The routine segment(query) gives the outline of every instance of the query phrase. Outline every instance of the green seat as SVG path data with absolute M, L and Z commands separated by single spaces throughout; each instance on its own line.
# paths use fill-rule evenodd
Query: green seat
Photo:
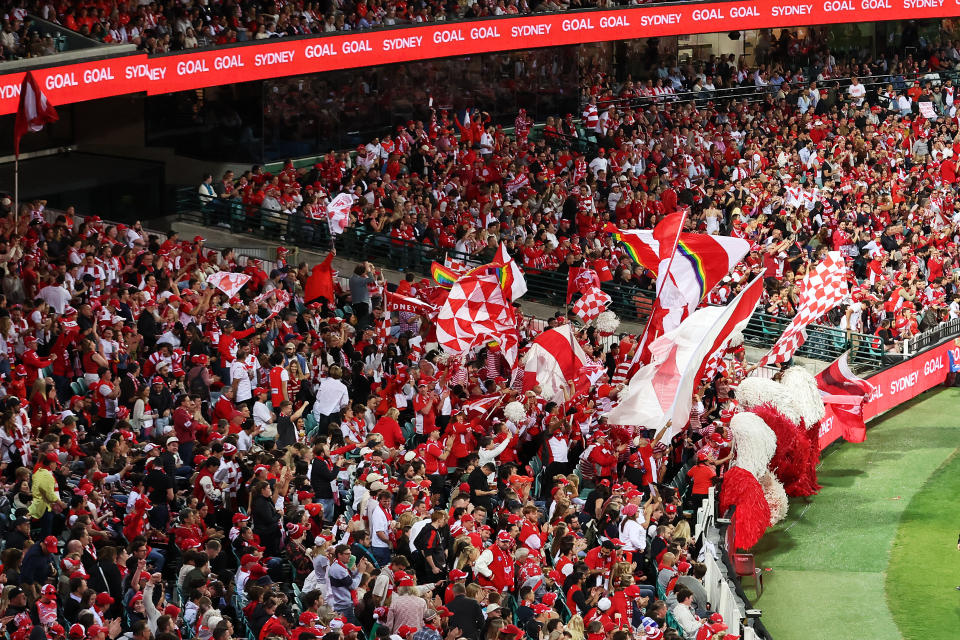
M 84 377 L 80 376 L 77 380 L 77 382 L 80 386 L 81 390 L 81 395 L 85 395 L 89 393 L 89 388 L 86 381 Z
M 70 387 L 73 395 L 83 395 L 82 389 L 79 383 L 75 381 L 70 383 Z
M 317 428 L 318 422 L 316 417 L 315 417 L 312 412 L 307 414 L 304 418 L 304 422 L 305 432 L 308 438 L 312 436 L 314 432 Z

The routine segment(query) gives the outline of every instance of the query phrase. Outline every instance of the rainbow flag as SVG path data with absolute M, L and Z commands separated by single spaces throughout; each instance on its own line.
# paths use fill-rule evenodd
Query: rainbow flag
M 660 260 L 659 251 L 659 243 L 653 234 L 653 230 L 642 230 L 638 231 L 628 230 L 621 230 L 612 223 L 608 223 L 603 231 L 611 233 L 615 241 L 620 244 L 631 261 L 655 273 L 657 272 Z
M 435 261 L 431 264 L 431 275 L 435 282 L 440 286 L 448 289 L 452 287 L 452 286 L 460 276 L 457 272 Z
M 509 283 L 509 272 L 501 263 L 489 263 L 474 268 L 467 271 L 464 275 L 495 275 L 502 289 L 506 290 Z

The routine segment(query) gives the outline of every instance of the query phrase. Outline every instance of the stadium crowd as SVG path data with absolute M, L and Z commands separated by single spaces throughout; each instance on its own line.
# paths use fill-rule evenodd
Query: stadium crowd
M 729 392 L 746 373 L 742 349 L 732 349 L 716 380 L 698 391 L 689 427 L 669 442 L 655 442 L 654 433 L 606 424 L 603 414 L 617 398 L 617 366 L 630 359 L 634 339 L 602 340 L 595 326 L 575 332 L 586 352 L 607 370 L 577 401 L 544 402 L 488 343 L 460 363 L 431 348 L 431 322 L 413 312 L 383 313 L 383 274 L 366 261 L 337 283 L 331 299 L 305 299 L 311 273 L 306 264 L 288 264 L 284 246 L 271 266 L 205 247 L 204 238 L 152 237 L 139 225 L 111 224 L 33 202 L 1 219 L 0 369 L 3 389 L 0 436 L 2 556 L 0 618 L 13 640 L 27 639 L 339 638 L 597 640 L 731 637 L 707 600 L 689 519 L 731 460 Z M 829 322 L 874 334 L 887 346 L 947 313 L 957 314 L 956 126 L 952 83 L 908 82 L 916 64 L 926 72 L 932 59 L 876 62 L 891 83 L 869 90 L 855 79 L 838 89 L 824 74 L 850 72 L 819 50 L 823 65 L 814 81 L 772 66 L 749 74 L 760 100 L 730 100 L 713 93 L 736 77 L 730 61 L 711 60 L 680 83 L 697 91 L 696 100 L 676 100 L 661 77 L 641 86 L 598 75 L 586 86 L 581 128 L 565 115 L 548 121 L 538 142 L 528 141 L 533 123 L 521 112 L 510 135 L 475 111 L 468 124 L 440 111 L 431 122 L 411 122 L 349 154 L 331 153 L 312 168 L 205 177 L 197 195 L 206 206 L 219 199 L 328 223 L 325 200 L 345 190 L 358 196 L 347 221 L 402 247 L 404 240 L 489 261 L 503 240 L 524 268 L 562 271 L 589 264 L 601 279 L 625 284 L 650 278 L 609 240 L 607 224 L 644 229 L 680 206 L 690 207 L 689 229 L 747 237 L 755 249 L 708 300 L 722 304 L 754 272 L 767 276 L 766 312 L 790 316 L 802 275 L 828 249 L 843 251 L 851 266 L 852 297 Z M 436 288 L 406 265 L 397 293 L 430 298 Z M 232 297 L 206 282 L 217 271 L 244 272 L 251 279 Z M 601 145 L 588 155 L 568 150 L 570 138 L 588 133 Z M 537 331 L 519 315 L 522 349 Z M 938 117 L 934 122 L 918 115 L 925 95 Z
M 606 0 L 484 0 L 480 2 L 407 2 L 403 0 L 362 0 L 343 2 L 310 2 L 256 3 L 248 2 L 182 3 L 170 2 L 52 2 L 44 0 L 5 2 L 5 23 L 22 40 L 31 30 L 22 28 L 28 13 L 104 43 L 131 43 L 151 53 L 157 53 L 255 40 L 352 30 L 363 30 L 421 23 L 572 10 L 594 7 L 613 7 L 617 4 Z M 5 49 L 7 56 L 27 57 L 22 53 L 14 53 Z

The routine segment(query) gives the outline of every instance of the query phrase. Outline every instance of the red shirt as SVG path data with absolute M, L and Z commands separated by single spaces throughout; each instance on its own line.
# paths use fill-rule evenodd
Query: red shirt
M 708 494 L 712 484 L 712 480 L 716 475 L 715 469 L 706 464 L 698 464 L 689 470 L 687 474 L 693 481 L 692 494 L 703 495 Z

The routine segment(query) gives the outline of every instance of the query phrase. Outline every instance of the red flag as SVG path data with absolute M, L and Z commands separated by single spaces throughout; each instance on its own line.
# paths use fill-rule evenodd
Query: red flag
M 866 429 L 862 409 L 864 403 L 874 391 L 874 387 L 870 382 L 855 375 L 851 370 L 847 359 L 849 352 L 845 352 L 841 357 L 815 377 L 826 407 L 828 416 L 832 415 L 845 440 L 852 442 L 863 442 L 866 438 Z
M 573 294 L 578 291 L 585 292 L 595 288 L 599 288 L 601 284 L 599 277 L 593 269 L 581 267 L 570 267 L 568 273 L 568 281 L 566 299 L 566 305 L 570 304 Z
M 305 287 L 304 296 L 305 302 L 309 302 L 322 297 L 326 298 L 328 303 L 335 303 L 336 301 L 334 290 L 333 277 L 332 260 L 334 255 L 332 252 L 327 255 L 323 262 L 313 267 L 312 273 L 307 279 Z
M 54 122 L 58 120 L 58 115 L 41 90 L 32 73 L 28 71 L 25 76 L 21 87 L 20 100 L 15 122 L 14 137 L 14 146 L 15 156 L 19 158 L 19 146 L 21 137 L 26 133 L 40 131 L 45 124 Z

